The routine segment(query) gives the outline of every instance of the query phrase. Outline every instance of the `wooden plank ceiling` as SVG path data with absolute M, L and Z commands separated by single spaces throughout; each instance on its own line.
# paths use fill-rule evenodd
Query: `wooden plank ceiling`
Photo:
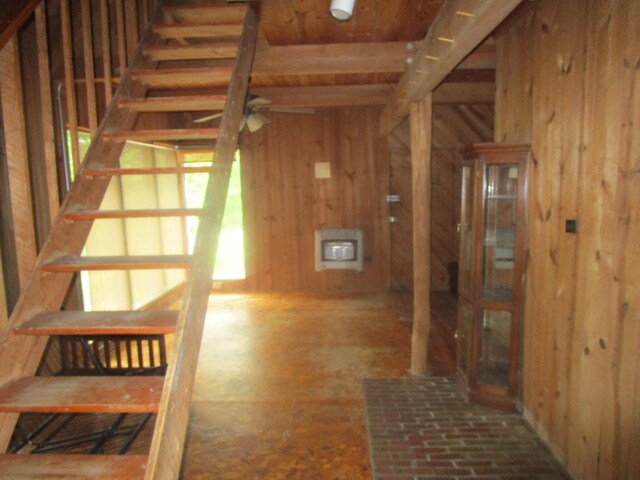
M 269 0 L 260 4 L 260 22 L 261 30 L 270 45 L 313 44 L 367 42 L 411 41 L 424 38 L 430 25 L 445 0 L 357 0 L 352 19 L 346 22 L 338 22 L 329 16 L 330 0 Z
M 261 36 L 254 63 L 251 82 L 251 92 L 266 97 L 281 105 L 312 106 L 327 106 L 357 104 L 386 104 L 416 51 L 446 0 L 357 0 L 352 20 L 344 22 L 335 21 L 329 14 L 330 0 L 270 0 L 255 3 L 259 11 Z M 493 42 L 489 41 L 464 61 L 446 82 L 449 88 L 442 100 L 435 94 L 433 102 L 455 103 L 459 101 L 486 103 L 492 102 L 495 62 L 495 50 Z M 478 84 L 480 88 L 469 88 L 471 83 Z M 478 93 L 469 95 L 470 90 Z

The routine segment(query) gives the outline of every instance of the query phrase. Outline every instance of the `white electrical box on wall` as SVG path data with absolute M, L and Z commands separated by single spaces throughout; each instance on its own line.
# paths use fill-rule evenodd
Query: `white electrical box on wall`
M 354 229 L 321 229 L 315 231 L 315 269 L 318 271 L 329 269 L 353 269 L 359 271 L 363 271 L 363 235 L 362 230 Z
M 331 166 L 330 162 L 315 162 L 315 179 L 327 179 L 331 178 Z

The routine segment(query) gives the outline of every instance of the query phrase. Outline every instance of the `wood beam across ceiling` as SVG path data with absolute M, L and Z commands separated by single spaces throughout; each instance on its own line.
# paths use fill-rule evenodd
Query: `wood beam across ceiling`
M 417 52 L 414 60 L 409 66 L 382 115 L 381 122 L 381 134 L 387 134 L 408 115 L 410 103 L 420 100 L 435 89 L 456 66 L 506 18 L 523 0 L 448 0 L 441 9 Z
M 271 100 L 273 107 L 337 107 L 375 105 L 387 105 L 391 98 L 394 90 L 394 84 L 372 84 L 370 85 L 315 86 L 289 87 L 252 87 L 249 93 Z M 460 83 L 442 83 L 433 93 L 433 104 L 481 104 L 494 103 L 495 93 L 495 85 L 491 82 L 473 83 L 464 82 Z
M 281 76 L 337 74 L 390 73 L 403 73 L 407 68 L 407 58 L 412 58 L 421 48 L 421 42 L 375 42 L 371 43 L 356 43 L 278 46 L 261 45 L 257 49 L 252 72 L 253 76 Z M 494 43 L 490 42 L 486 46 L 471 54 L 458 66 L 462 69 L 494 69 L 496 56 Z
M 292 75 L 379 73 L 391 73 L 404 72 L 406 65 L 406 59 L 413 53 L 406 42 L 379 42 L 375 43 L 355 43 L 331 44 L 275 46 L 263 46 L 257 49 L 252 74 L 260 76 L 267 75 L 281 76 Z
M 274 87 L 250 87 L 250 93 L 273 101 L 271 106 L 320 107 L 337 107 L 367 105 L 383 105 L 387 104 L 393 92 L 394 84 L 373 84 L 369 85 L 318 86 Z

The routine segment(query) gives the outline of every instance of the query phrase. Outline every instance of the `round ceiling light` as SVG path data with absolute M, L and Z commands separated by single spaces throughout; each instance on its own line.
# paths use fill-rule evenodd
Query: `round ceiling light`
M 349 20 L 352 16 L 355 3 L 356 0 L 332 0 L 330 10 L 330 14 L 337 20 L 341 21 L 345 21 Z

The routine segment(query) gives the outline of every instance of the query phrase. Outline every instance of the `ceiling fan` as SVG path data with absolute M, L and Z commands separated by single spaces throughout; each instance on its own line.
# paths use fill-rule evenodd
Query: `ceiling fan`
M 269 119 L 262 112 L 279 112 L 311 115 L 315 114 L 315 109 L 303 107 L 271 106 L 272 101 L 264 98 L 249 94 L 245 103 L 244 110 L 239 129 L 241 132 L 246 126 L 252 134 L 266 124 L 270 123 Z M 223 113 L 221 112 L 196 119 L 193 123 L 201 123 L 222 117 Z

